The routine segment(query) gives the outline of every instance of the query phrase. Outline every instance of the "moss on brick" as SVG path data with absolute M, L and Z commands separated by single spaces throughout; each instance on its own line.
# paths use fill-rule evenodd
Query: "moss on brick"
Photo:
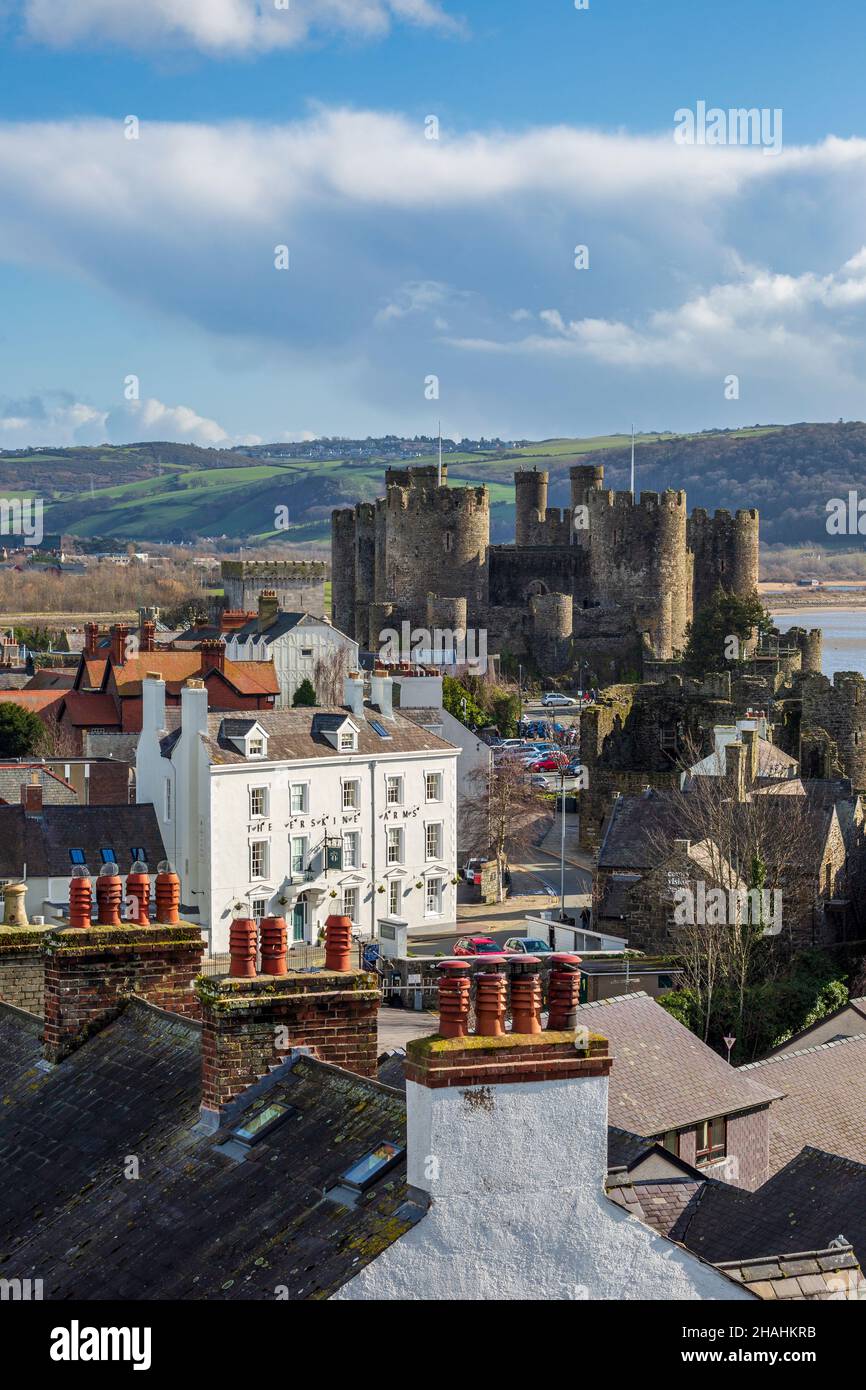
M 464 1051 L 499 1051 L 517 1048 L 538 1047 L 547 1045 L 566 1044 L 574 1045 L 575 1031 L 546 1031 L 538 1034 L 528 1034 L 506 1033 L 499 1037 L 490 1037 L 475 1034 L 457 1038 L 445 1038 L 438 1034 L 410 1040 L 407 1045 L 407 1056 L 412 1060 Z M 589 1048 L 594 1044 L 607 1045 L 607 1039 L 597 1034 L 589 1034 Z

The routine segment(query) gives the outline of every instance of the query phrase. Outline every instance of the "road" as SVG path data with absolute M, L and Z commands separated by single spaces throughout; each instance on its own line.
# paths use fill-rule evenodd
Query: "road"
M 503 903 L 486 905 L 470 900 L 471 889 L 462 886 L 458 891 L 458 923 L 454 932 L 418 929 L 409 935 L 410 954 L 435 954 L 452 949 L 456 940 L 465 935 L 486 935 L 501 944 L 510 936 L 527 935 L 525 919 L 528 914 L 539 915 L 545 910 L 558 910 L 560 889 L 559 849 L 561 829 L 558 815 L 543 846 L 536 850 L 520 866 L 512 865 L 512 896 Z M 574 817 L 566 816 L 565 903 L 567 915 L 577 917 L 590 898 L 592 877 L 588 862 L 576 847 Z

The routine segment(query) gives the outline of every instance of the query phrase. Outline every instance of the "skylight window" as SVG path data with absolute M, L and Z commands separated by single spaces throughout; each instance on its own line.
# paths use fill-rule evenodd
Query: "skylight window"
M 391 735 L 379 721 L 371 719 L 370 724 L 372 728 L 379 737 L 383 739 L 390 739 Z
M 114 849 L 110 847 L 100 847 L 100 855 L 102 864 L 110 864 L 118 862 Z
M 147 862 L 147 854 L 146 849 L 142 846 L 132 846 L 130 850 L 131 858 L 133 862 Z
M 70 859 L 73 865 L 79 865 L 83 866 L 86 864 L 86 860 L 84 850 L 80 848 L 71 848 L 69 852 Z
M 252 1146 L 273 1132 L 282 1122 L 298 1112 L 295 1107 L 281 1101 L 274 1101 L 251 1113 L 237 1126 L 230 1131 L 232 1137 L 245 1145 Z
M 363 1192 L 385 1172 L 399 1163 L 406 1151 L 391 1141 L 383 1141 L 341 1174 L 340 1181 L 349 1187 Z

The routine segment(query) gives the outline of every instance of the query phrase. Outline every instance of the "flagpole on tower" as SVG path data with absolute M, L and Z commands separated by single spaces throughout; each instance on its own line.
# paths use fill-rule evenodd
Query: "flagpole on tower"
M 438 427 L 438 472 L 437 483 L 440 488 L 442 485 L 442 446 L 441 423 L 440 419 Z

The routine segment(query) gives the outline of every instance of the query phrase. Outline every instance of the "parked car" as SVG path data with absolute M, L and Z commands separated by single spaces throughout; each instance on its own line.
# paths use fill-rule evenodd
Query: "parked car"
M 564 770 L 566 776 L 579 776 L 583 770 L 583 766 L 579 759 L 570 759 Z
M 533 773 L 530 779 L 530 786 L 543 790 L 548 790 L 548 779 L 543 773 Z
M 475 956 L 489 954 L 500 954 L 502 949 L 491 937 L 478 937 L 465 937 L 458 940 L 451 953 L 455 956 Z
M 542 704 L 547 707 L 561 706 L 578 707 L 581 702 L 579 699 L 557 692 L 548 692 L 542 698 Z
M 567 764 L 562 754 L 548 754 L 534 762 L 530 763 L 530 770 L 533 772 L 557 772 Z
M 481 868 L 484 860 L 477 858 L 470 858 L 463 867 L 462 876 L 467 883 L 480 883 Z
M 513 937 L 506 940 L 503 950 L 507 952 L 529 954 L 533 955 L 552 954 L 554 949 L 548 942 L 537 938 L 527 938 Z

